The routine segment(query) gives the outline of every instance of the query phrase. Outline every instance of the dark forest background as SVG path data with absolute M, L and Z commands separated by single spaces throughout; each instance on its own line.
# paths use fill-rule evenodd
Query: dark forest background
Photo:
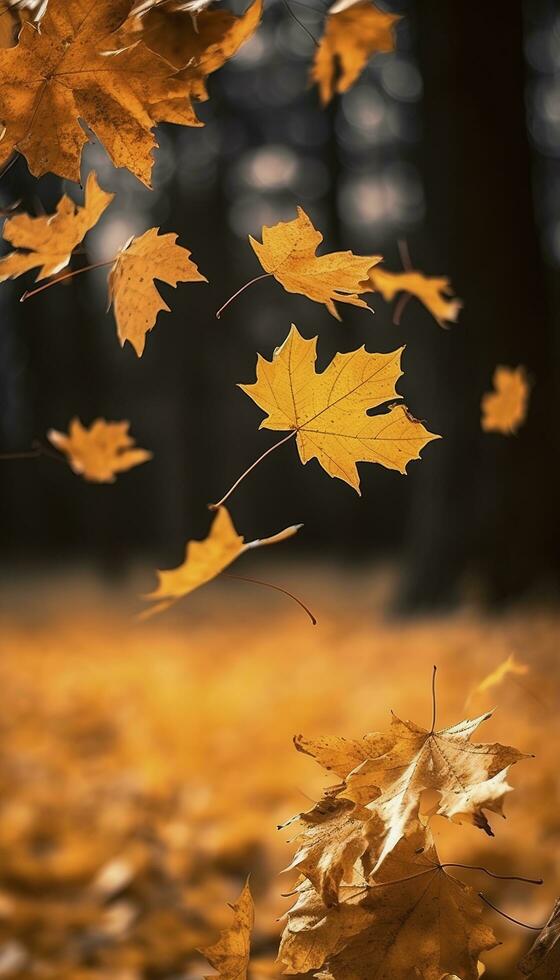
M 481 10 L 466 0 L 404 0 L 384 7 L 405 15 L 397 30 L 397 53 L 375 57 L 354 89 L 323 111 L 306 78 L 314 44 L 280 1 L 268 4 L 262 26 L 233 62 L 210 79 L 210 101 L 200 107 L 204 130 L 160 127 L 153 193 L 110 165 L 99 145 L 88 148 L 83 174 L 95 167 L 101 184 L 118 196 L 90 238 L 89 260 L 109 258 L 128 237 L 154 225 L 177 232 L 211 285 L 160 286 L 173 312 L 161 315 L 140 361 L 129 345 L 121 351 L 106 303 L 105 272 L 92 272 L 19 305 L 27 279 L 0 287 L 0 431 L 2 452 L 26 450 L 51 427 L 65 430 L 72 416 L 131 420 L 132 435 L 156 457 L 110 486 L 88 485 L 52 459 L 0 462 L 1 554 L 6 570 L 87 560 L 106 573 L 121 573 L 132 561 L 145 560 L 160 568 L 180 563 L 186 538 L 206 535 L 210 517 L 206 508 L 275 437 L 257 429 L 262 414 L 235 384 L 253 380 L 257 350 L 269 357 L 294 321 L 305 336 L 319 335 L 320 362 L 365 343 L 368 349 L 386 351 L 406 342 L 405 374 L 399 386 L 412 412 L 445 438 L 430 445 L 406 478 L 376 466 L 361 465 L 363 497 L 310 464 L 303 469 L 291 444 L 264 461 L 232 499 L 230 508 L 240 532 L 252 539 L 301 520 L 307 525 L 289 555 L 375 560 L 390 555 L 402 558 L 401 603 L 409 609 L 452 602 L 465 577 L 479 581 L 491 602 L 556 588 L 560 566 L 558 506 L 560 438 L 556 407 L 559 368 L 560 156 L 560 14 L 554 0 L 494 0 Z M 397 242 L 405 239 L 416 267 L 429 274 L 448 275 L 465 305 L 457 325 L 442 331 L 416 300 L 409 303 L 399 328 L 392 324 L 392 309 L 377 295 L 370 300 L 376 317 L 345 307 L 340 325 L 322 307 L 288 293 L 272 280 L 254 285 L 217 321 L 214 313 L 226 298 L 260 270 L 246 235 L 260 236 L 261 226 L 294 217 L 300 203 L 325 235 L 325 248 L 383 253 L 388 269 L 401 269 Z M 484 434 L 480 428 L 480 400 L 498 363 L 526 366 L 534 384 L 528 422 L 515 438 Z M 55 178 L 32 179 L 21 159 L 0 181 L 3 205 L 20 198 L 29 212 L 52 211 L 62 191 L 80 192 Z M 323 0 L 292 0 L 292 12 L 319 35 Z

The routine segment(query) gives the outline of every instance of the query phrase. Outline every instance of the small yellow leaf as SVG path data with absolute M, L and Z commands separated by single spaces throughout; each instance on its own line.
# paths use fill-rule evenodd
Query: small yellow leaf
M 514 369 L 504 366 L 497 366 L 493 377 L 494 391 L 484 394 L 481 402 L 482 416 L 481 425 L 483 430 L 488 432 L 493 431 L 507 435 L 516 433 L 526 418 L 529 398 L 530 387 L 525 370 L 522 365 Z
M 267 414 L 260 428 L 294 432 L 301 461 L 305 464 L 315 457 L 329 476 L 339 478 L 360 492 L 360 481 L 356 464 L 360 461 L 375 462 L 405 474 L 408 462 L 419 457 L 426 444 L 439 437 L 429 432 L 422 423 L 413 418 L 403 404 L 390 404 L 397 397 L 396 383 L 402 373 L 400 363 L 403 347 L 388 354 L 370 354 L 363 347 L 346 354 L 337 353 L 323 373 L 317 374 L 315 368 L 317 339 L 305 340 L 294 325 L 283 345 L 275 351 L 271 362 L 258 355 L 256 383 L 238 386 Z M 383 404 L 387 410 L 371 417 L 368 411 Z
M 51 429 L 48 434 L 49 442 L 67 456 L 72 470 L 89 481 L 100 483 L 113 483 L 117 474 L 152 459 L 152 453 L 135 447 L 135 442 L 128 431 L 130 425 L 129 421 L 115 422 L 108 422 L 101 418 L 94 421 L 89 429 L 83 426 L 78 418 L 73 418 L 70 423 L 68 435 Z
M 233 921 L 231 927 L 222 931 L 217 942 L 210 946 L 200 949 L 200 951 L 218 973 L 219 980 L 247 980 L 250 955 L 250 947 L 251 935 L 254 923 L 254 905 L 249 886 L 247 881 L 238 900 L 231 905 L 233 913 Z M 215 980 L 215 978 L 205 978 L 205 980 Z
M 207 538 L 201 541 L 191 541 L 187 543 L 185 559 L 181 565 L 171 570 L 157 572 L 159 582 L 157 588 L 144 598 L 159 603 L 143 614 L 143 618 L 165 610 L 175 602 L 211 580 L 236 560 L 241 554 L 250 549 L 280 542 L 294 535 L 300 529 L 301 525 L 292 526 L 268 538 L 260 539 L 245 543 L 244 538 L 236 531 L 229 513 L 225 507 L 219 507 Z
M 371 56 L 377 53 L 394 51 L 395 43 L 393 28 L 401 17 L 383 11 L 367 0 L 338 0 L 327 14 L 324 33 L 317 48 L 311 72 L 311 79 L 318 84 L 322 105 L 327 104 L 336 93 L 346 92 L 357 80 Z
M 114 194 L 105 192 L 98 186 L 96 173 L 90 172 L 86 184 L 83 207 L 77 206 L 67 195 L 63 195 L 57 205 L 55 215 L 34 217 L 24 214 L 19 214 L 5 222 L 2 234 L 17 250 L 0 259 L 0 282 L 19 276 L 33 268 L 41 267 L 37 281 L 56 274 L 67 266 L 74 248 L 81 243 L 86 234 L 97 222 L 114 198 Z
M 152 228 L 141 236 L 130 241 L 119 253 L 109 275 L 109 303 L 113 304 L 119 339 L 122 347 L 127 340 L 131 343 L 139 357 L 143 354 L 146 334 L 154 327 L 159 312 L 170 310 L 155 287 L 154 280 L 158 279 L 175 287 L 179 281 L 208 282 L 190 258 L 190 251 L 176 244 L 177 235 L 173 234 L 158 235 L 159 228 Z
M 319 257 L 315 253 L 323 238 L 302 208 L 297 207 L 297 218 L 289 222 L 281 222 L 271 227 L 262 227 L 262 243 L 249 236 L 249 240 L 263 268 L 269 273 L 289 292 L 303 294 L 313 301 L 325 304 L 331 315 L 340 318 L 333 301 L 346 303 L 367 308 L 367 303 L 356 294 L 370 291 L 369 282 L 365 282 L 371 267 L 382 260 L 378 255 L 358 256 L 349 251 L 329 253 Z
M 398 292 L 406 292 L 416 297 L 429 311 L 440 326 L 444 326 L 448 323 L 455 322 L 462 307 L 462 302 L 453 296 L 449 280 L 445 277 L 429 277 L 418 271 L 414 270 L 395 273 L 376 266 L 369 274 L 369 278 L 374 290 L 379 291 L 387 302 L 392 301 Z

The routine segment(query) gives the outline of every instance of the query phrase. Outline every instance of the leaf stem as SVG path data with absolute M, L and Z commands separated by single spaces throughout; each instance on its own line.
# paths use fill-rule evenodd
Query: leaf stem
M 409 302 L 412 298 L 412 294 L 409 292 L 403 292 L 399 298 L 395 306 L 393 314 L 393 325 L 400 326 L 402 316 Z
M 309 617 L 313 625 L 317 625 L 317 619 L 303 601 L 295 595 L 282 587 L 265 581 L 244 576 L 237 575 L 232 573 L 222 573 L 223 576 L 229 578 L 264 586 L 279 592 L 290 598 L 298 604 L 306 613 Z
M 449 868 L 459 868 L 469 870 L 482 872 L 495 879 L 514 881 L 536 885 L 543 885 L 543 879 L 534 879 L 516 875 L 503 875 L 495 873 L 482 866 L 475 866 L 459 863 L 444 862 L 439 865 L 442 869 Z
M 302 21 L 299 20 L 299 19 L 293 11 L 288 1 L 289 0 L 283 0 L 284 5 L 287 10 L 289 14 L 292 18 L 298 25 L 308 36 L 312 41 L 316 47 L 319 47 L 319 42 L 313 34 Z
M 58 276 L 50 280 L 46 283 L 30 291 L 24 292 L 20 298 L 21 303 L 43 291 L 60 282 L 74 277 L 82 273 L 114 264 L 115 259 L 111 259 L 94 263 Z
M 250 280 L 237 290 L 219 309 L 216 313 L 216 318 L 220 318 L 223 311 L 245 290 L 255 283 L 265 278 L 271 277 L 273 273 L 264 273 Z
M 517 919 L 504 912 L 496 906 L 488 899 L 484 895 L 482 892 L 478 892 L 478 897 L 497 913 L 509 921 L 526 929 L 538 932 L 542 931 L 545 927 L 544 925 L 536 926 L 532 926 Z
M 437 666 L 434 664 L 432 675 L 432 722 L 430 732 L 429 734 L 431 735 L 435 732 L 435 728 L 437 715 L 436 686 Z
M 285 443 L 294 437 L 297 433 L 297 428 L 289 432 L 287 436 L 284 437 L 279 441 L 271 446 L 256 459 L 241 475 L 219 501 L 208 505 L 209 509 L 213 511 L 217 509 L 224 504 L 231 495 L 243 480 L 250 474 L 253 469 L 271 453 Z
M 30 450 L 19 452 L 0 454 L 0 461 L 13 461 L 38 458 L 42 456 L 50 458 L 60 462 L 65 463 L 63 457 L 54 453 L 37 441 L 33 441 Z

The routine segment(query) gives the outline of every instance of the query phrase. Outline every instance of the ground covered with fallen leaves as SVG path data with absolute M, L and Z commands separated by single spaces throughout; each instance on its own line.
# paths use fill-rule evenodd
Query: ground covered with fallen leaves
M 209 969 L 195 950 L 214 941 L 248 873 L 257 906 L 252 975 L 275 976 L 274 957 L 294 875 L 278 876 L 294 855 L 289 829 L 275 829 L 295 813 L 308 808 L 328 782 L 312 760 L 293 750 L 294 734 L 358 736 L 388 727 L 391 710 L 429 728 L 432 664 L 438 665 L 438 722 L 442 727 L 497 705 L 496 715 L 480 730 L 480 740 L 512 744 L 537 756 L 514 767 L 504 820 L 493 817 L 494 839 L 471 826 L 457 827 L 436 818 L 433 827 L 443 860 L 484 865 L 495 872 L 546 878 L 542 887 L 493 880 L 469 870 L 456 873 L 510 915 L 541 926 L 557 895 L 560 785 L 558 774 L 559 613 L 543 608 L 520 608 L 492 617 L 468 606 L 446 618 L 394 620 L 385 615 L 392 574 L 302 565 L 271 570 L 269 578 L 299 592 L 320 620 L 317 628 L 283 597 L 238 581 L 218 581 L 149 623 L 133 619 L 146 575 L 120 586 L 101 584 L 85 574 L 5 580 L 2 598 L 0 803 L 0 977 L 82 980 L 166 980 L 202 976 Z M 489 908 L 487 919 L 504 945 L 485 956 L 489 980 L 515 976 L 514 965 L 536 935 L 507 922 Z M 524 675 L 509 674 L 488 692 L 476 693 L 477 685 L 511 655 L 531 669 Z

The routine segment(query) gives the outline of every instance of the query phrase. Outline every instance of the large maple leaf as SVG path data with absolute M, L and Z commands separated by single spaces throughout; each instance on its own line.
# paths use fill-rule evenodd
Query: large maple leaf
M 340 319 L 334 301 L 367 308 L 367 304 L 358 294 L 372 290 L 367 278 L 370 269 L 382 260 L 379 255 L 357 256 L 350 251 L 334 252 L 319 256 L 315 254 L 323 239 L 322 234 L 316 229 L 302 207 L 297 207 L 297 219 L 262 228 L 262 243 L 249 236 L 250 243 L 264 269 L 278 281 L 289 292 L 302 294 L 315 301 L 324 304 L 332 315 Z
M 360 482 L 356 464 L 360 461 L 375 462 L 405 474 L 408 462 L 419 457 L 421 451 L 428 442 L 439 437 L 430 433 L 422 423 L 413 418 L 403 404 L 390 404 L 398 395 L 395 385 L 401 374 L 400 361 L 403 348 L 387 354 L 368 353 L 363 347 L 349 353 L 337 353 L 323 373 L 318 374 L 315 369 L 317 339 L 305 340 L 294 325 L 283 345 L 275 351 L 272 362 L 258 356 L 256 384 L 239 385 L 267 415 L 259 427 L 283 431 L 290 430 L 295 434 L 300 458 L 304 464 L 315 457 L 328 475 L 342 479 L 360 493 Z M 372 416 L 367 411 L 383 405 L 387 408 L 383 413 Z
M 73 418 L 70 423 L 68 435 L 52 429 L 48 434 L 49 441 L 58 449 L 66 455 L 73 471 L 89 481 L 100 483 L 114 483 L 117 474 L 152 459 L 152 452 L 135 447 L 135 441 L 129 434 L 129 421 L 108 422 L 103 419 L 96 419 L 89 428 L 84 427 L 78 418 Z
M 324 980 L 407 980 L 414 976 L 427 980 L 439 980 L 450 975 L 466 980 L 477 980 L 479 956 L 497 945 L 493 931 L 481 921 L 482 906 L 472 889 L 448 873 L 440 862 L 429 832 L 418 830 L 408 839 L 401 840 L 379 873 L 361 888 L 354 883 L 344 888 L 344 903 L 334 910 L 326 910 L 312 888 L 305 887 L 289 915 L 279 954 L 288 974 L 304 972 L 309 969 L 323 967 L 318 976 Z
M 133 0 L 51 0 L 39 28 L 29 23 L 23 25 L 17 46 L 0 51 L 0 117 L 5 127 L 0 146 L 4 160 L 16 149 L 24 155 L 33 174 L 39 176 L 49 171 L 72 180 L 79 180 L 82 149 L 88 138 L 80 120 L 101 140 L 116 167 L 127 168 L 149 187 L 153 163 L 151 152 L 157 145 L 152 130 L 158 121 L 188 121 L 188 111 L 182 119 L 167 117 L 161 106 L 162 100 L 187 95 L 188 84 L 175 78 L 175 68 L 140 42 L 122 50 L 115 50 L 114 32 L 120 28 L 130 12 Z
M 247 980 L 249 966 L 251 934 L 254 923 L 254 905 L 248 882 L 247 881 L 237 901 L 230 906 L 233 912 L 233 921 L 231 927 L 222 930 L 216 943 L 199 950 L 217 972 L 220 980 Z M 213 980 L 210 976 L 204 980 Z
M 395 42 L 393 29 L 400 17 L 381 10 L 368 0 L 340 0 L 331 7 L 327 15 L 324 33 L 317 47 L 311 73 L 312 80 L 318 84 L 322 103 L 327 104 L 335 94 L 345 92 L 355 83 L 370 58 L 376 53 L 394 51 Z
M 32 217 L 26 214 L 19 214 L 5 221 L 2 233 L 5 240 L 10 242 L 17 250 L 0 259 L 0 282 L 17 277 L 31 269 L 41 266 L 37 281 L 59 273 L 69 262 L 73 249 L 81 243 L 86 234 L 96 223 L 114 198 L 113 194 L 105 192 L 99 187 L 95 173 L 91 171 L 87 180 L 83 207 L 77 206 L 67 195 L 63 195 L 57 205 L 55 214 Z

